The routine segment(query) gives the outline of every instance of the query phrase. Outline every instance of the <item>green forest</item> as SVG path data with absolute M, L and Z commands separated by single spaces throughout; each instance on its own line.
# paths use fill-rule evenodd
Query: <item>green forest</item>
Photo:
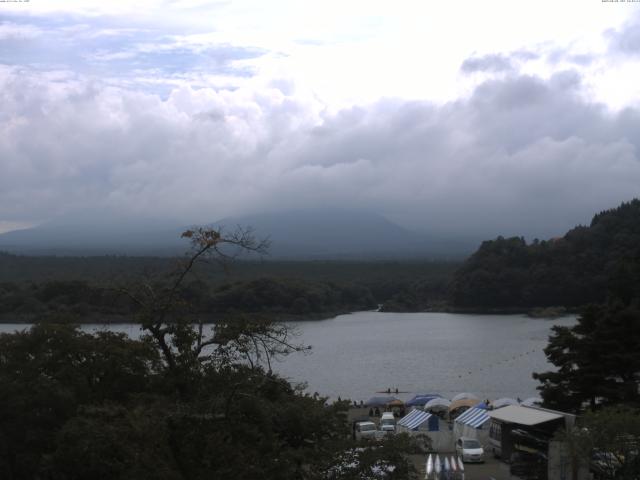
M 231 312 L 264 313 L 286 318 L 321 318 L 350 311 L 374 309 L 381 305 L 384 311 L 411 312 L 428 310 L 522 312 L 544 307 L 562 307 L 574 311 L 591 303 L 600 303 L 612 296 L 627 300 L 640 296 L 640 201 L 634 200 L 595 215 L 589 226 L 577 226 L 562 237 L 528 242 L 522 237 L 502 238 L 484 242 L 464 263 L 420 260 L 366 262 L 352 261 L 269 261 L 235 261 L 232 268 L 209 268 L 203 265 L 194 266 L 193 277 L 181 287 L 194 313 L 214 317 Z M 158 281 L 180 262 L 180 258 L 110 256 L 88 257 L 33 257 L 0 253 L 0 318 L 4 321 L 28 321 L 35 316 L 45 318 L 49 316 L 88 317 L 103 321 L 121 321 L 135 312 L 135 306 L 118 292 L 118 288 L 125 285 Z
M 561 306 L 575 308 L 605 301 L 608 297 L 617 297 L 626 302 L 640 297 L 640 200 L 635 199 L 614 209 L 602 212 L 594 216 L 589 226 L 579 226 L 569 231 L 562 237 L 544 241 L 534 240 L 530 243 L 519 237 L 507 238 L 499 237 L 495 240 L 483 242 L 479 249 L 457 270 L 449 287 L 449 300 L 453 306 L 490 309 L 515 307 L 521 310 L 537 307 Z
M 181 286 L 181 292 L 190 305 L 193 314 L 205 315 L 211 320 L 222 314 L 237 312 L 270 314 L 281 319 L 305 318 L 316 319 L 352 311 L 376 309 L 381 303 L 390 311 L 417 311 L 445 301 L 448 283 L 459 264 L 451 262 L 413 261 L 350 262 L 346 261 L 235 261 L 227 268 L 214 268 L 210 265 L 195 265 L 192 277 Z M 36 318 L 42 319 L 67 317 L 71 322 L 81 318 L 93 321 L 125 321 L 135 313 L 135 305 L 121 291 L 122 286 L 161 281 L 182 260 L 177 258 L 147 257 L 31 257 L 0 253 L 0 319 L 9 322 L 28 322 Z

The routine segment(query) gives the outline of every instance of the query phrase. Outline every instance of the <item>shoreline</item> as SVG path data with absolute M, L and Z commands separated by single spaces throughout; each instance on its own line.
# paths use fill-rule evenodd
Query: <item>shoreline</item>
M 410 311 L 392 311 L 379 310 L 380 313 L 440 313 L 486 315 L 525 315 L 531 318 L 548 319 L 550 320 L 578 314 L 580 309 L 574 308 L 557 307 L 528 309 L 518 308 L 463 308 L 447 307 Z M 300 314 L 241 313 L 245 315 L 253 315 L 265 317 L 271 317 L 274 322 L 288 323 L 301 322 L 311 322 L 329 320 L 342 315 L 348 315 L 362 311 L 360 310 L 348 311 L 344 310 L 318 313 Z M 108 325 L 131 324 L 140 324 L 131 316 L 120 314 L 107 314 L 93 313 L 62 323 L 77 324 L 101 324 Z M 58 323 L 54 321 L 35 321 L 44 316 L 36 314 L 15 314 L 6 313 L 0 315 L 0 324 L 23 324 L 28 325 L 38 323 Z M 200 316 L 193 315 L 194 323 L 198 323 L 199 318 L 203 320 L 203 324 L 209 325 L 217 323 L 219 319 L 226 315 L 220 314 L 204 314 Z M 376 310 L 361 310 L 366 311 L 376 312 Z

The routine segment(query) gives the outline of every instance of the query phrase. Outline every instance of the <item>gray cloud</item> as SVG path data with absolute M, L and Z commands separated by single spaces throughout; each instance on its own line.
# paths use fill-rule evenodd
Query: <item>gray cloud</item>
M 488 54 L 488 55 L 469 57 L 461 64 L 461 69 L 464 73 L 487 72 L 499 72 L 512 71 L 514 68 L 510 56 L 499 54 Z
M 627 55 L 637 56 L 640 55 L 640 13 L 634 16 L 626 22 L 625 22 L 621 28 L 616 30 L 614 29 L 605 32 L 605 36 L 609 41 L 609 47 L 612 52 Z
M 210 221 L 224 216 L 271 210 L 320 206 L 362 208 L 380 212 L 411 226 L 444 234 L 553 236 L 589 218 L 594 213 L 640 194 L 640 137 L 640 111 L 630 108 L 616 114 L 583 99 L 580 76 L 573 71 L 561 72 L 548 79 L 519 75 L 484 82 L 466 99 L 438 106 L 427 102 L 388 100 L 327 114 L 312 100 L 297 95 L 291 82 L 244 90 L 174 89 L 168 97 L 110 87 L 71 73 L 45 74 L 26 68 L 2 68 L 0 72 L 0 220 L 42 219 L 84 208 L 181 219 L 184 223 Z

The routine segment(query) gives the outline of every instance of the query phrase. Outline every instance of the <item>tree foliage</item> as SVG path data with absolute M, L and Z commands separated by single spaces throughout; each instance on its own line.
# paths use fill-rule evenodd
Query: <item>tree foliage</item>
M 562 410 L 579 411 L 587 404 L 593 409 L 602 404 L 619 404 L 640 405 L 640 348 L 640 310 L 633 304 L 626 306 L 618 301 L 608 305 L 588 307 L 578 319 L 578 323 L 572 327 L 553 326 L 549 343 L 545 350 L 548 360 L 558 368 L 554 371 L 534 374 L 534 378 L 543 383 L 539 388 L 546 405 Z
M 259 251 L 265 247 L 244 230 L 226 237 L 222 232 L 198 229 L 184 233 L 192 242 L 193 249 L 172 273 L 157 281 L 123 286 L 119 291 L 133 304 L 144 334 L 139 341 L 110 332 L 86 333 L 73 325 L 37 324 L 28 331 L 0 335 L 0 479 L 199 479 L 222 478 L 247 479 L 325 479 L 330 472 L 336 478 L 365 478 L 366 469 L 357 477 L 340 474 L 336 468 L 341 454 L 354 448 L 346 418 L 347 401 L 325 404 L 326 399 L 310 396 L 270 370 L 272 358 L 306 350 L 287 327 L 257 316 L 237 315 L 223 318 L 209 331 L 202 322 L 194 322 L 189 297 L 182 288 L 197 263 L 206 259 L 226 263 L 238 248 Z M 407 438 L 376 449 L 377 458 L 410 477 L 412 471 L 402 452 L 406 450 Z
M 640 410 L 627 407 L 613 406 L 595 411 L 591 410 L 579 418 L 579 423 L 568 431 L 560 430 L 556 438 L 567 445 L 574 468 L 580 464 L 588 465 L 597 480 L 636 479 L 640 476 Z
M 628 302 L 633 298 L 640 298 L 640 200 L 635 199 L 612 210 L 602 212 L 594 216 L 589 227 L 579 226 L 568 232 L 564 237 L 543 241 L 534 240 L 530 245 L 522 238 L 502 238 L 484 242 L 456 273 L 450 288 L 450 297 L 453 304 L 459 307 L 505 308 L 510 307 L 526 308 L 555 306 L 578 307 L 593 303 L 600 303 L 613 296 Z

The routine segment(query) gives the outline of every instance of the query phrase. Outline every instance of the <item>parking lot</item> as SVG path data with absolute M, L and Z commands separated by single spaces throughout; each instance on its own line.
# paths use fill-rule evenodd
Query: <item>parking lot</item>
M 473 464 L 469 463 L 465 464 L 465 480 L 488 480 L 492 479 L 499 480 L 517 480 L 518 477 L 510 475 L 509 469 L 508 465 L 494 458 L 490 455 L 485 455 L 485 463 L 477 464 Z M 377 424 L 379 423 L 379 418 L 375 417 L 368 417 L 368 408 L 352 408 L 349 412 L 349 421 L 353 421 L 370 420 Z M 412 455 L 411 458 L 419 473 L 419 478 L 424 478 L 426 462 L 426 455 Z M 445 455 L 451 455 L 451 452 Z

